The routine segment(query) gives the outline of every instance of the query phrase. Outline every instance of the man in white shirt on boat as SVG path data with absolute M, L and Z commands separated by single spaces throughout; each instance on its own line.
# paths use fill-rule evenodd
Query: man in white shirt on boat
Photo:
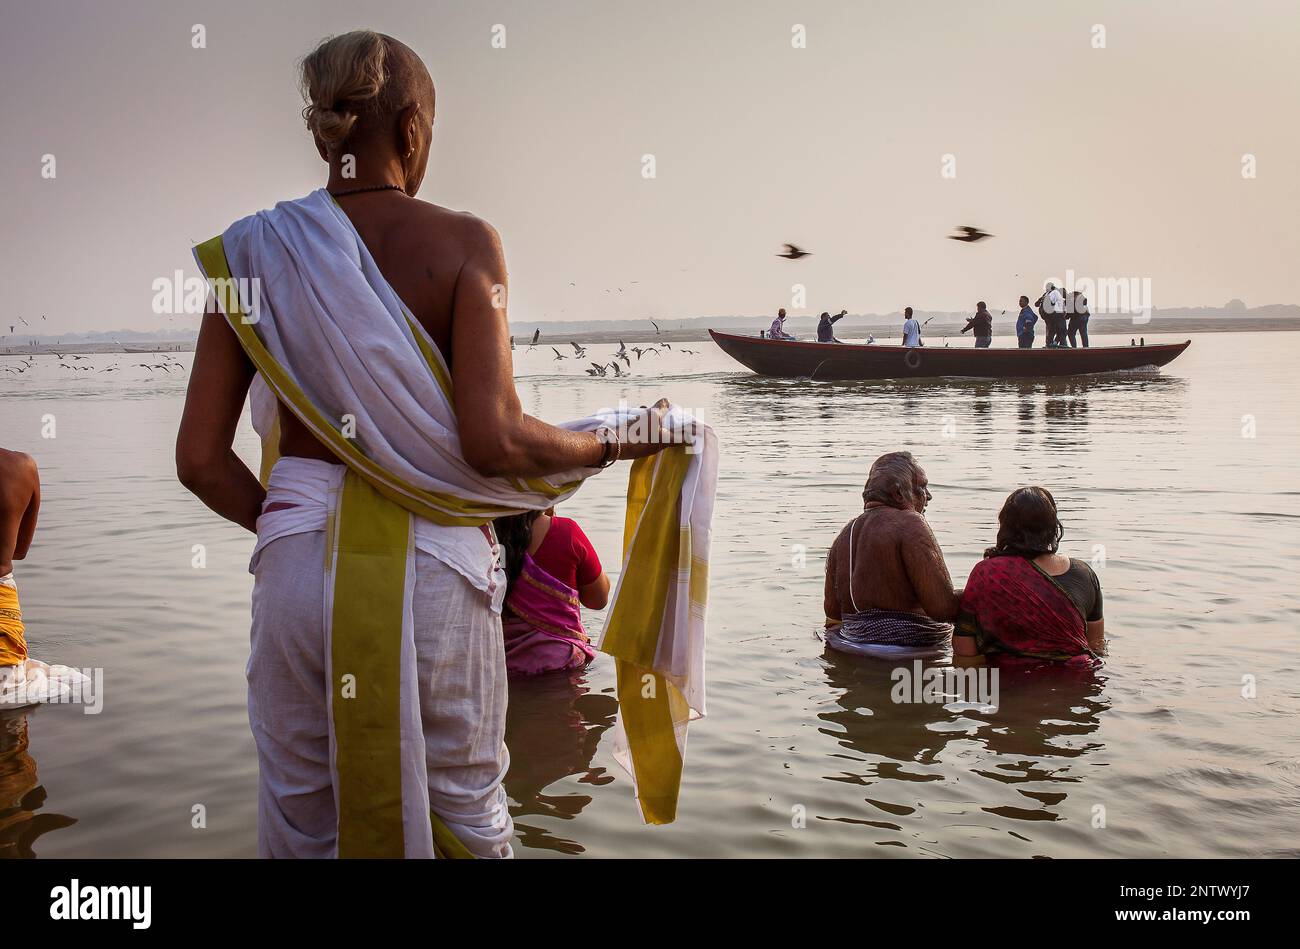
M 910 306 L 905 308 L 903 328 L 903 345 L 907 347 L 918 347 L 923 346 L 921 339 L 921 324 L 913 317 L 913 310 Z
M 1047 332 L 1046 347 L 1055 348 L 1068 345 L 1065 335 L 1065 318 L 1064 314 L 1065 302 L 1063 295 L 1050 280 L 1045 286 L 1045 292 L 1038 302 L 1041 309 Z

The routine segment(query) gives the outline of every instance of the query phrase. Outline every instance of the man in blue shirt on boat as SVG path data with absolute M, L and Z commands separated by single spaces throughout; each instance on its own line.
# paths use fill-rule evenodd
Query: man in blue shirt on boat
M 1037 315 L 1030 306 L 1028 297 L 1023 295 L 1019 298 L 1020 312 L 1016 324 L 1016 334 L 1020 348 L 1032 348 L 1035 334 L 1034 327 L 1038 319 Z

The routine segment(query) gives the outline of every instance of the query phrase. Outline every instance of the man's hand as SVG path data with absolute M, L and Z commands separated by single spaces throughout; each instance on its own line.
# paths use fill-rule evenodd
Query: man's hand
M 664 424 L 664 417 L 670 407 L 669 400 L 662 398 L 651 406 L 643 408 L 645 414 L 641 418 L 627 421 L 618 433 L 622 446 L 620 456 L 621 460 L 632 460 L 652 455 L 673 444 L 683 444 L 685 440 L 684 433 L 680 431 L 674 432 Z

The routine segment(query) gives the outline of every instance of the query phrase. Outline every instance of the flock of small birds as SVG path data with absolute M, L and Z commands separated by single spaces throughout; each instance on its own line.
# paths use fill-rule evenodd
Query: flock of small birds
M 56 365 L 61 369 L 73 373 L 110 373 L 131 368 L 142 368 L 153 374 L 159 370 L 170 376 L 173 372 L 182 373 L 188 368 L 171 353 L 166 352 L 152 353 L 147 355 L 160 357 L 163 362 L 153 363 L 141 362 L 124 366 L 115 362 L 108 366 L 80 365 L 91 361 L 90 355 L 63 353 L 53 350 L 49 353 L 56 358 Z M 26 355 L 15 365 L 0 366 L 0 370 L 13 375 L 21 375 L 37 365 L 37 357 L 33 355 Z
M 639 363 L 644 356 L 652 355 L 657 356 L 664 351 L 672 351 L 691 356 L 699 355 L 699 350 L 680 347 L 675 350 L 671 343 L 664 341 L 658 343 L 629 347 L 620 339 L 618 349 L 611 354 L 611 361 L 607 363 L 589 361 L 590 368 L 584 370 L 588 376 L 621 378 L 632 374 L 632 355 Z M 552 362 L 571 359 L 580 360 L 587 358 L 588 348 L 570 340 L 567 345 L 572 348 L 572 354 L 563 353 L 555 346 L 550 346 L 553 355 Z M 543 335 L 539 327 L 526 345 L 524 351 L 529 352 L 539 344 Z M 510 336 L 510 347 L 512 351 L 517 351 L 516 337 Z M 653 319 L 651 323 L 657 335 L 661 335 L 661 329 Z

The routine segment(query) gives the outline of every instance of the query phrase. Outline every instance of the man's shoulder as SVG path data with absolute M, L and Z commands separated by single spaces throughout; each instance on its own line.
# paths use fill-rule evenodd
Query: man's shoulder
M 915 510 L 890 507 L 886 509 L 892 513 L 889 522 L 891 527 L 909 539 L 927 539 L 933 536 L 929 525 L 923 515 Z
M 38 469 L 35 459 L 26 453 L 0 448 L 0 474 L 5 480 L 22 479 L 28 479 L 34 483 L 38 476 Z
M 458 236 L 496 239 L 497 231 L 490 223 L 469 211 L 456 210 L 415 198 L 412 202 L 413 213 L 420 223 L 434 226 Z
M 29 454 L 19 451 L 0 448 L 0 465 L 17 470 L 26 470 L 35 471 L 37 466 L 34 458 Z

